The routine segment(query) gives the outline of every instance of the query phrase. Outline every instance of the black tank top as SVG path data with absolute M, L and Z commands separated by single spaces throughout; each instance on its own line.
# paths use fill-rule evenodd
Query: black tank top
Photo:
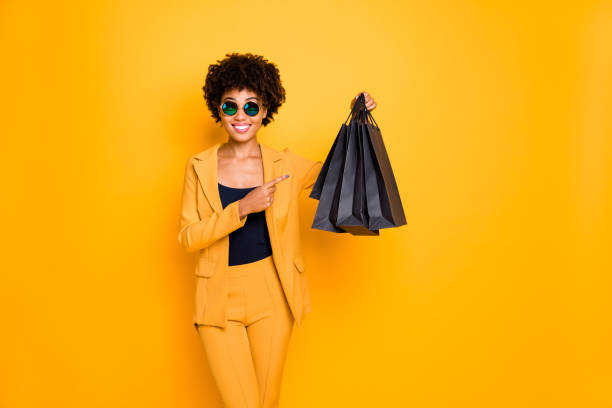
M 241 227 L 233 231 L 229 235 L 229 254 L 228 265 L 236 265 L 248 263 L 256 261 L 272 255 L 272 250 L 265 217 L 265 211 L 248 214 L 245 224 Z M 236 188 L 223 185 L 218 183 L 219 192 L 221 201 L 224 208 L 231 203 L 242 198 L 255 187 L 243 188 Z

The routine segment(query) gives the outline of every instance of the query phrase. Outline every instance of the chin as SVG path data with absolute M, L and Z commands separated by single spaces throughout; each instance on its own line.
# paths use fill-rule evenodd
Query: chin
M 241 143 L 246 142 L 256 137 L 254 136 L 256 135 L 248 135 L 240 134 L 242 135 L 237 135 L 230 133 L 230 138 L 235 141 Z

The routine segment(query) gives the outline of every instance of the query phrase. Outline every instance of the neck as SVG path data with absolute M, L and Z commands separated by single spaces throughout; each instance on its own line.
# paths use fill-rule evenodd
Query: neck
M 228 141 L 220 146 L 219 150 L 223 152 L 223 156 L 228 157 L 233 157 L 237 159 L 245 159 L 249 157 L 257 156 L 261 156 L 260 146 L 256 138 L 253 138 L 243 142 L 236 141 L 230 138 Z

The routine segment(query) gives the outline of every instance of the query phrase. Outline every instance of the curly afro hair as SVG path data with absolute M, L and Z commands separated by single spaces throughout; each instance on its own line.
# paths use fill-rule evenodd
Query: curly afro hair
M 217 60 L 216 64 L 209 65 L 205 83 L 203 87 L 205 101 L 216 123 L 221 121 L 219 113 L 219 107 L 223 93 L 229 90 L 236 89 L 241 90 L 245 88 L 257 94 L 262 100 L 263 108 L 267 108 L 267 116 L 261 120 L 264 127 L 273 120 L 273 115 L 277 113 L 279 108 L 285 101 L 285 90 L 281 82 L 279 70 L 275 64 L 265 59 L 260 55 L 232 53 L 226 53 L 224 60 Z

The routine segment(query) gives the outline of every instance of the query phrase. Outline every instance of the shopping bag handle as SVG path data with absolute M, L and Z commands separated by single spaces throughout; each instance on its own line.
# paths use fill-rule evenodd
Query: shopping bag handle
M 363 114 L 363 121 L 368 122 L 374 126 L 375 125 L 378 129 L 378 126 L 372 115 L 365 105 L 365 97 L 364 93 L 360 93 L 357 100 L 354 104 L 352 109 L 344 123 L 346 125 L 349 118 L 353 120 L 356 116 L 360 118 Z M 359 108 L 363 107 L 363 109 Z
M 350 117 L 352 119 L 354 116 L 357 109 L 359 108 L 362 96 L 363 96 L 363 93 L 361 93 L 358 97 L 351 110 L 348 117 L 347 118 L 344 122 L 345 126 L 346 124 Z
M 369 110 L 368 111 L 366 107 L 366 112 L 367 116 L 371 119 L 372 122 L 369 122 L 372 124 L 373 121 L 373 125 L 377 127 L 378 129 L 378 125 L 372 115 Z

